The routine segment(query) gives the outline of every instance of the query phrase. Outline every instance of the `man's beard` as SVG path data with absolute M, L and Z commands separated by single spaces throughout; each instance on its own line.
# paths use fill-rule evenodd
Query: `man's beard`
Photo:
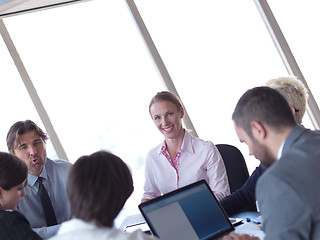
M 262 162 L 260 159 L 261 165 L 264 166 L 262 167 L 266 169 L 270 167 L 275 161 L 270 158 L 268 159 L 266 159 Z
M 271 152 L 268 147 L 259 143 L 257 143 L 256 149 L 259 149 L 259 158 L 258 158 L 260 161 L 262 166 L 266 169 L 270 167 L 276 160 L 272 155 Z

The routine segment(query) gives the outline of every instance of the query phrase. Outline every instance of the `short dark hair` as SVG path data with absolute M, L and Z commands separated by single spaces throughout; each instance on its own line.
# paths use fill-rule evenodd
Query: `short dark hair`
M 27 177 L 28 172 L 26 164 L 21 160 L 17 157 L 11 154 L 4 152 L 0 152 L 0 187 L 7 191 L 16 186 L 22 183 Z
M 184 107 L 183 106 L 180 99 L 174 94 L 168 91 L 161 91 L 163 92 L 158 92 L 151 100 L 149 106 L 149 112 L 151 115 L 150 110 L 151 107 L 154 103 L 164 101 L 168 101 L 176 105 L 177 109 L 179 110 Z
M 14 150 L 16 146 L 15 144 L 19 144 L 20 142 L 19 137 L 27 132 L 34 130 L 42 139 L 45 143 L 47 139 L 48 139 L 47 134 L 43 132 L 43 130 L 32 121 L 31 120 L 28 120 L 24 121 L 19 121 L 12 125 L 9 130 L 7 134 L 6 142 L 7 142 L 8 151 L 12 154 L 14 154 Z
M 99 151 L 87 156 L 83 156 L 78 159 L 71 168 L 69 174 L 67 186 L 68 197 L 69 197 L 73 217 L 79 218 L 88 222 L 94 221 L 97 226 L 103 226 L 112 227 L 114 218 L 116 217 L 133 191 L 133 180 L 129 169 L 125 163 L 120 158 L 113 154 L 105 151 Z
M 243 95 L 238 102 L 232 116 L 232 119 L 238 127 L 242 127 L 246 132 L 250 136 L 252 136 L 251 127 L 251 121 L 257 121 L 263 123 L 276 130 L 281 131 L 285 127 L 291 127 L 297 124 L 294 117 L 289 105 L 285 98 L 276 90 L 269 87 L 258 87 L 247 90 Z

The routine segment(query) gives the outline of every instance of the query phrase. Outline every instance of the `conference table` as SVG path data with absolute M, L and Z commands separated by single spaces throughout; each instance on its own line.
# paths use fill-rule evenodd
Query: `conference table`
M 144 219 L 138 208 L 134 208 L 130 207 L 131 208 L 126 208 L 122 209 L 118 216 L 116 218 L 114 222 L 114 227 L 126 232 L 131 232 L 137 229 L 140 229 L 145 232 L 148 232 L 149 228 Z M 239 218 L 243 219 L 242 224 L 235 226 L 235 232 L 239 234 L 247 234 L 258 237 L 262 240 L 264 239 L 264 233 L 262 230 L 262 220 L 259 212 L 242 212 L 231 217 L 234 218 Z
M 239 225 L 235 227 L 235 232 L 239 234 L 248 234 L 250 235 L 259 237 L 262 240 L 264 239 L 264 233 L 262 230 L 262 225 L 263 225 L 261 216 L 259 212 L 241 212 L 231 217 L 238 218 L 244 219 L 243 220 L 243 224 Z

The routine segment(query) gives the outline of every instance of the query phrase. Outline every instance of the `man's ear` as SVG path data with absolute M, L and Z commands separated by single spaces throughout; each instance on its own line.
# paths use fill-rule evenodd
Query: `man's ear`
M 292 106 L 290 107 L 292 112 L 295 118 L 296 111 L 294 107 Z
M 4 189 L 1 187 L 0 188 L 0 201 L 1 201 Z
M 257 121 L 252 121 L 251 124 L 251 128 L 253 136 L 257 139 L 261 139 L 262 140 L 266 138 L 267 134 L 266 130 L 264 126 L 264 125 Z
M 4 210 L 3 201 L 3 192 L 4 190 L 1 186 L 0 189 L 0 209 Z

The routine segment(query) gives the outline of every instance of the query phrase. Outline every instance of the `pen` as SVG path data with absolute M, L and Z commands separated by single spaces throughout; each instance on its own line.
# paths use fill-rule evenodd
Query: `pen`
M 255 224 L 260 225 L 262 223 L 259 221 L 255 220 L 251 221 Z
M 251 221 L 255 224 L 260 225 L 261 223 L 261 222 L 254 219 L 253 220 L 250 218 L 246 218 L 247 223 L 248 222 L 252 222 Z

